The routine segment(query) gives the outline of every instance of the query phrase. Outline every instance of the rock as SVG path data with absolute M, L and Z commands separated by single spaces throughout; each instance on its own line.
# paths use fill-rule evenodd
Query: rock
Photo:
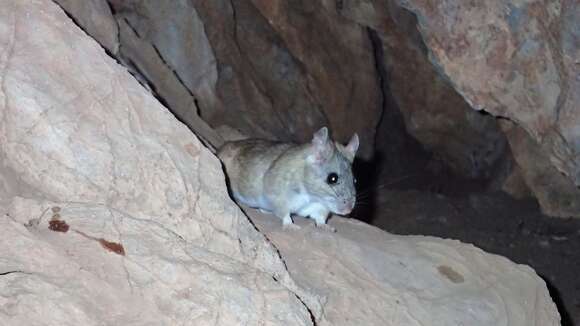
M 230 244 L 236 235 L 221 230 L 198 219 L 191 223 L 182 223 L 182 227 L 196 227 L 206 232 L 199 240 L 184 237 L 154 219 L 140 218 L 99 203 L 46 202 L 15 197 L 8 214 L 0 219 L 1 231 L 0 244 L 4 248 L 0 256 L 3 263 L 0 269 L 0 304 L 3 308 L 0 314 L 0 323 L 4 325 L 156 325 L 188 322 L 197 325 L 234 325 L 263 323 L 273 325 L 312 325 L 310 315 L 298 298 L 271 275 L 241 261 L 249 253 L 240 252 Z M 210 247 L 231 252 L 220 254 Z M 200 205 L 207 214 L 206 203 Z M 266 253 L 258 247 L 255 253 Z M 244 234 L 238 239 L 245 243 Z
M 578 109 L 580 101 L 580 83 L 578 61 L 580 56 L 579 33 L 580 12 L 575 0 L 562 0 L 550 2 L 536 1 L 515 2 L 502 0 L 479 2 L 465 2 L 453 0 L 445 0 L 435 5 L 429 0 L 400 0 L 399 3 L 417 15 L 421 34 L 429 50 L 431 61 L 450 79 L 452 84 L 476 110 L 484 110 L 496 116 L 508 118 L 525 130 L 545 155 L 553 167 L 566 175 L 576 187 L 580 185 L 580 113 Z M 517 162 L 523 167 L 531 166 L 535 162 Z M 526 180 L 531 185 L 534 181 Z
M 0 62 L 2 83 L 0 109 L 0 180 L 9 184 L 0 186 L 0 314 L 0 325 L 61 324 L 88 325 L 151 325 L 168 324 L 223 325 L 338 325 L 361 321 L 366 324 L 392 323 L 401 326 L 418 324 L 447 325 L 453 320 L 472 325 L 559 325 L 559 316 L 542 280 L 529 268 L 458 242 L 424 237 L 393 236 L 360 223 L 336 219 L 337 233 L 324 232 L 304 225 L 300 232 L 283 232 L 277 219 L 268 218 L 258 225 L 279 246 L 277 250 L 228 197 L 219 161 L 199 141 L 93 40 L 85 36 L 51 0 L 32 0 L 24 2 L 0 0 Z
M 520 171 L 522 176 L 531 189 L 538 201 L 543 213 L 550 216 L 561 217 L 576 217 L 580 216 L 580 190 L 574 185 L 570 179 L 565 176 L 552 165 L 547 153 L 541 151 L 537 143 L 520 127 L 506 120 L 502 122 L 502 128 L 505 132 L 512 147 L 515 159 L 520 165 Z
M 218 80 L 218 69 L 214 52 L 207 37 L 203 22 L 189 1 L 165 1 L 161 2 L 152 0 L 140 1 L 131 1 L 110 1 L 117 14 L 115 15 L 122 33 L 120 37 L 121 47 L 121 55 L 128 60 L 133 61 L 153 86 L 167 92 L 180 87 L 184 88 L 188 94 L 180 94 L 180 97 L 191 97 L 196 103 L 188 108 L 189 112 L 179 106 L 175 108 L 185 117 L 187 122 L 192 118 L 188 115 L 197 115 L 197 111 L 215 110 L 217 103 L 216 84 Z M 161 97 L 167 101 L 171 101 L 175 94 L 160 93 Z M 167 80 L 172 78 L 178 81 L 168 85 Z M 164 73 L 161 69 L 167 69 L 170 73 Z
M 355 131 L 359 134 L 362 143 L 357 155 L 365 160 L 371 158 L 374 151 L 374 143 L 375 129 L 380 119 L 382 108 L 382 97 L 373 49 L 368 30 L 365 27 L 343 18 L 336 9 L 340 2 L 330 1 L 318 1 L 304 0 L 291 2 L 278 0 L 252 0 L 251 3 L 256 7 L 302 70 L 304 75 L 303 87 L 311 98 L 311 107 L 320 107 L 338 141 L 347 142 Z M 301 140 L 310 140 L 311 128 Z
M 517 199 L 534 198 L 534 196 L 527 184 L 525 179 L 523 175 L 523 171 L 520 166 L 516 166 L 505 178 L 501 184 L 501 188 L 504 192 Z
M 135 71 L 160 99 L 207 144 L 220 144 L 220 130 L 234 130 L 245 137 L 256 137 L 305 142 L 320 125 L 330 125 L 337 139 L 345 142 L 355 130 L 361 135 L 360 158 L 370 159 L 375 151 L 398 157 L 406 164 L 405 154 L 392 149 L 410 142 L 383 141 L 387 132 L 375 132 L 383 110 L 384 119 L 394 118 L 387 111 L 400 109 L 408 132 L 461 176 L 486 180 L 493 189 L 511 189 L 514 185 L 502 185 L 503 179 L 495 180 L 512 156 L 506 140 L 493 117 L 475 111 L 488 112 L 494 116 L 508 118 L 525 129 L 548 159 L 553 167 L 567 176 L 575 186 L 580 186 L 580 136 L 578 106 L 580 98 L 578 23 L 580 15 L 572 0 L 559 0 L 548 6 L 537 0 L 516 4 L 503 0 L 481 3 L 469 3 L 447 0 L 435 6 L 424 0 L 393 0 L 385 2 L 365 0 L 283 2 L 255 0 L 229 1 L 110 1 L 118 27 L 111 26 L 111 11 L 102 0 L 80 5 L 67 0 L 56 0 L 96 39 L 113 38 L 102 42 L 107 49 L 118 43 L 117 58 Z M 525 179 L 535 194 L 550 191 L 531 180 Z M 535 163 L 518 161 L 516 165 L 523 169 Z M 394 123 L 382 121 L 381 128 L 391 128 Z
M 106 0 L 92 0 L 88 1 L 66 0 L 55 0 L 59 5 L 75 19 L 78 25 L 82 27 L 85 31 L 95 39 L 112 54 L 116 54 L 119 48 L 118 29 L 116 21 Z
M 249 210 L 252 219 L 280 251 L 290 272 L 298 284 L 317 293 L 324 293 L 326 300 L 322 325 L 428 325 L 432 326 L 459 325 L 481 326 L 496 325 L 561 325 L 553 303 L 537 305 L 529 302 L 551 302 L 544 283 L 529 267 L 515 264 L 502 257 L 488 254 L 477 248 L 457 241 L 421 236 L 400 236 L 386 233 L 379 229 L 355 220 L 335 217 L 330 220 L 330 225 L 336 229 L 335 233 L 320 231 L 311 223 L 299 218 L 295 220 L 301 227 L 298 231 L 290 232 L 281 230 L 278 219 Z
M 119 59 L 128 65 L 134 65 L 154 90 L 181 119 L 204 138 L 210 138 L 204 126 L 200 126 L 199 117 L 217 130 L 222 124 L 238 130 L 247 137 L 273 138 L 281 140 L 302 142 L 310 140 L 312 133 L 323 125 L 329 125 L 337 140 L 346 142 L 356 131 L 361 138 L 360 156 L 367 159 L 373 156 L 374 135 L 381 111 L 381 97 L 371 46 L 366 28 L 340 17 L 329 4 L 316 2 L 303 12 L 301 3 L 289 5 L 284 2 L 236 1 L 111 1 L 120 30 Z M 91 16 L 91 11 L 69 13 L 76 17 Z
M 294 284 L 276 251 L 229 199 L 219 161 L 181 124 L 147 92 L 93 40 L 89 38 L 50 0 L 34 0 L 23 2 L 1 1 L 0 32 L 2 80 L 0 119 L 0 179 L 13 183 L 2 188 L 1 241 L 4 249 L 0 254 L 0 325 L 47 324 L 121 324 L 155 325 L 187 321 L 197 324 L 235 324 L 312 325 L 310 310 L 315 317 L 321 313 L 318 297 L 299 288 Z
M 499 161 L 506 159 L 506 140 L 493 117 L 476 112 L 436 69 L 429 60 L 427 50 L 416 25 L 417 21 L 414 15 L 388 1 L 362 1 L 346 0 L 339 12 L 345 17 L 374 30 L 378 38 L 376 46 L 381 46 L 383 77 L 388 85 L 388 96 L 393 96 L 395 108 L 385 108 L 400 110 L 404 118 L 407 131 L 427 149 L 439 157 L 458 174 L 468 178 L 489 179 L 493 175 Z M 388 147 L 393 146 L 388 143 L 381 146 Z

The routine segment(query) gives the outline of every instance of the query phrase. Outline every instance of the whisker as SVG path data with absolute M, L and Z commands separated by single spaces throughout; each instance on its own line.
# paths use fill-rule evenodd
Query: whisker
M 355 208 L 356 210 L 356 207 L 369 207 L 370 205 L 370 203 L 364 203 L 360 204 L 357 204 Z
M 367 194 L 359 196 L 357 194 L 356 198 L 358 200 L 362 200 L 371 198 L 372 194 Z
M 416 174 L 411 174 L 403 176 L 389 182 L 378 185 L 375 189 L 381 189 L 386 187 L 387 186 L 392 185 L 407 179 L 413 177 L 418 176 L 425 175 L 425 173 L 414 173 Z
M 366 194 L 370 193 L 375 189 L 371 188 L 370 188 L 356 192 L 359 194 Z

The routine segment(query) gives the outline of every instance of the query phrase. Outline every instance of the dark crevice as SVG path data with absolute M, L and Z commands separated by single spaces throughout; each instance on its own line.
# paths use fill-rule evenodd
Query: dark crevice
M 165 66 L 169 69 L 177 80 L 183 87 L 193 100 L 196 107 L 196 111 L 200 113 L 201 109 L 199 106 L 199 102 L 195 94 L 191 91 L 187 85 L 179 75 L 177 71 L 169 64 L 162 54 L 158 47 L 154 44 L 150 42 L 147 42 L 153 49 L 163 64 Z M 141 39 L 143 39 L 139 34 L 137 30 L 126 17 L 124 20 L 127 25 L 135 34 L 135 35 Z M 169 108 L 166 101 L 163 101 L 165 106 Z M 152 82 L 148 81 L 150 85 L 154 85 Z M 143 75 L 145 74 L 140 74 Z
M 127 17 L 123 17 L 122 19 L 131 30 L 139 39 L 143 39 L 143 38 L 140 34 L 137 29 L 133 27 L 130 21 Z
M 197 98 L 189 88 L 188 88 L 186 84 L 175 69 L 168 63 L 156 45 L 152 43 L 150 43 L 150 44 L 162 62 L 173 74 L 178 81 L 183 87 L 186 91 L 191 97 L 196 105 L 198 104 Z
M 295 296 L 301 303 L 305 308 L 309 314 L 310 318 L 311 321 L 313 326 L 317 326 L 317 323 L 315 317 L 313 313 L 306 303 L 300 298 L 300 296 L 295 293 L 294 294 Z
M 383 63 L 384 57 L 382 43 L 375 30 L 367 27 L 367 32 L 370 42 L 372 49 L 375 68 L 377 75 L 378 82 L 380 89 L 380 101 L 381 113 L 378 120 L 377 126 L 383 119 L 385 112 L 385 108 L 387 93 L 390 93 L 389 86 L 387 80 L 387 75 L 386 70 Z M 375 132 L 375 142 L 377 136 Z
M 389 73 L 385 64 L 385 54 L 382 40 L 378 32 L 370 28 L 366 28 L 372 49 L 377 81 L 380 88 L 380 103 L 381 111 L 374 138 L 375 150 L 373 161 L 364 161 L 357 159 L 353 166 L 354 172 L 358 180 L 357 191 L 360 195 L 355 210 L 351 216 L 369 223 L 377 216 L 375 202 L 378 194 L 386 188 L 395 187 L 424 173 L 422 167 L 426 165 L 431 156 L 417 141 L 408 134 L 403 116 L 393 95 L 389 83 Z
M 115 40 L 116 38 L 117 46 L 117 52 L 120 53 L 121 45 L 121 32 L 119 24 L 117 19 L 114 19 L 117 29 L 117 34 Z M 109 9 L 113 18 L 115 18 L 117 13 L 117 11 L 113 5 L 108 1 L 105 1 L 105 2 Z
M 25 272 L 18 270 L 13 270 L 15 271 L 0 272 L 0 276 L 3 276 L 16 273 L 23 273 L 27 274 Z

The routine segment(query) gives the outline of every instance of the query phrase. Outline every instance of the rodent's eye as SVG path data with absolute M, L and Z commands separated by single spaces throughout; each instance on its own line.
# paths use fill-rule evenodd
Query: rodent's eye
M 336 184 L 338 181 L 338 176 L 335 172 L 328 174 L 326 182 L 331 185 Z
M 354 178 L 353 179 L 354 184 L 357 184 L 357 180 L 358 179 Z

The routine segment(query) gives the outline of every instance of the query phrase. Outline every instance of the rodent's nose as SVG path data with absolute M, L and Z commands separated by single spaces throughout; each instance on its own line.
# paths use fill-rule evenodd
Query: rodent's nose
M 355 207 L 356 201 L 356 200 L 357 199 L 353 198 L 349 200 L 348 203 L 349 206 L 351 210 Z
M 352 198 L 348 199 L 345 199 L 343 202 L 346 208 L 350 211 L 354 208 L 356 200 L 356 198 Z

